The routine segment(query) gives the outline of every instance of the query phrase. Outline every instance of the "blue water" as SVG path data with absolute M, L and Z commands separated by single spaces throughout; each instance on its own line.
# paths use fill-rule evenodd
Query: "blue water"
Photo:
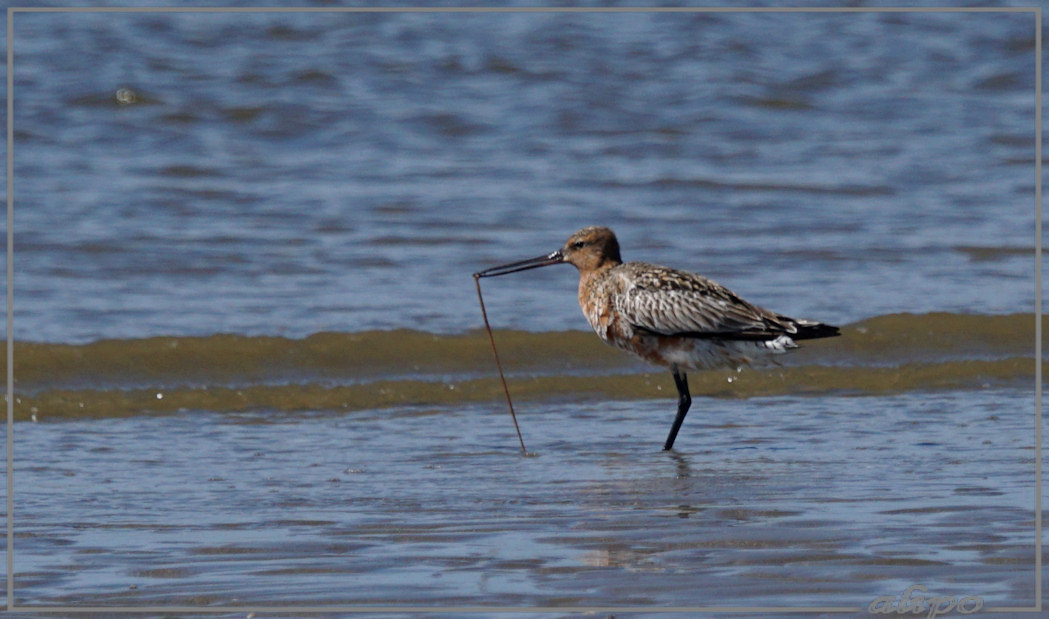
M 878 596 L 900 594 L 910 584 L 921 584 L 940 595 L 981 596 L 988 606 L 1031 605 L 1034 577 L 1031 398 L 1021 394 L 990 390 L 973 395 L 967 392 L 860 398 L 771 397 L 738 401 L 698 398 L 676 453 L 660 452 L 659 443 L 672 415 L 667 402 L 592 402 L 520 408 L 521 425 L 533 457 L 520 456 L 507 415 L 488 406 L 398 408 L 352 413 L 211 415 L 196 413 L 163 417 L 24 424 L 17 435 L 27 457 L 16 467 L 18 598 L 27 604 L 129 605 L 356 604 L 567 606 L 866 606 Z
M 552 251 L 583 224 L 606 224 L 618 232 L 625 256 L 697 271 L 776 311 L 841 323 L 893 312 L 1008 313 L 1033 310 L 1034 173 L 1033 16 L 1026 14 L 621 14 L 395 15 L 65 14 L 19 14 L 15 20 L 16 338 L 77 343 L 102 338 L 227 332 L 300 336 L 323 330 L 348 331 L 407 327 L 436 332 L 460 332 L 480 324 L 470 274 L 487 266 Z M 575 273 L 566 266 L 490 283 L 494 323 L 532 330 L 587 329 L 574 301 Z M 119 89 L 134 91 L 136 104 L 117 104 Z

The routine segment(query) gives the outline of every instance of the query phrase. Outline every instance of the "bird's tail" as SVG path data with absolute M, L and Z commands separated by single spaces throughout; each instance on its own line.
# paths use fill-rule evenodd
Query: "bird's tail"
M 793 320 L 792 322 L 798 331 L 794 334 L 791 334 L 791 338 L 795 340 L 815 339 L 822 338 L 839 336 L 840 332 L 839 327 L 813 321 L 803 320 Z

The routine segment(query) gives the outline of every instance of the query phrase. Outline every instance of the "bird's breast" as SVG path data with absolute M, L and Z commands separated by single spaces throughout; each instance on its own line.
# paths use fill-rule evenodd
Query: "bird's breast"
M 579 301 L 581 309 L 588 322 L 600 338 L 607 343 L 615 345 L 624 338 L 630 336 L 632 329 L 615 310 L 614 295 L 618 293 L 613 280 L 606 271 L 599 273 L 586 273 L 581 276 L 579 287 Z

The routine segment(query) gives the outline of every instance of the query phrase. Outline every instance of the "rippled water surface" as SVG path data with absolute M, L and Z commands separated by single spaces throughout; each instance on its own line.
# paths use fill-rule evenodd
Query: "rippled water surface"
M 989 609 L 1032 605 L 1035 598 L 1034 16 L 1030 13 L 684 14 L 172 14 L 56 13 L 15 16 L 15 585 L 18 604 L 81 605 L 729 606 L 863 608 L 918 583 L 935 595 L 979 597 Z M 675 401 L 671 378 L 602 346 L 578 312 L 575 270 L 560 266 L 483 282 L 530 457 L 519 452 L 484 335 L 471 273 L 555 250 L 573 230 L 591 223 L 613 227 L 626 257 L 702 272 L 761 306 L 842 326 L 843 337 L 811 343 L 773 367 L 691 375 L 694 405 L 673 453 L 660 452 Z
M 763 305 L 840 322 L 900 311 L 1028 312 L 1033 302 L 1033 19 L 1025 14 L 981 14 L 399 15 L 49 14 L 19 15 L 16 21 L 17 294 L 20 339 L 57 341 L 224 332 L 289 335 L 408 327 L 453 333 L 478 325 L 469 274 L 490 265 L 554 250 L 579 226 L 598 223 L 617 229 L 625 256 L 702 272 Z M 574 305 L 574 276 L 567 267 L 492 283 L 491 295 L 516 311 L 497 320 L 531 330 L 584 329 Z M 136 93 L 138 103 L 119 105 L 115 93 L 124 87 Z
M 264 412 L 219 415 L 195 412 L 174 416 L 20 425 L 19 514 L 25 525 L 16 541 L 21 601 L 99 604 L 234 603 L 585 605 L 861 606 L 916 582 L 948 595 L 982 595 L 989 604 L 1031 599 L 1033 592 L 1033 446 L 1029 397 L 993 391 L 852 398 L 764 397 L 739 401 L 699 398 L 674 454 L 658 450 L 672 414 L 668 401 L 606 401 L 521 407 L 520 422 L 533 457 L 520 456 L 506 415 L 487 406 L 382 409 L 350 414 L 317 413 L 275 417 Z

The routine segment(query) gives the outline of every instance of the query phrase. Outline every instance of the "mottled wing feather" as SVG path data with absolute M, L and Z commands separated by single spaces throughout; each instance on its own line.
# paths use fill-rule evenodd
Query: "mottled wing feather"
M 758 340 L 770 340 L 784 334 L 790 335 L 796 331 L 793 320 L 748 303 L 723 286 L 695 274 L 643 263 L 627 263 L 633 275 L 621 295 L 616 296 L 616 310 L 637 329 L 656 334 L 703 338 Z

